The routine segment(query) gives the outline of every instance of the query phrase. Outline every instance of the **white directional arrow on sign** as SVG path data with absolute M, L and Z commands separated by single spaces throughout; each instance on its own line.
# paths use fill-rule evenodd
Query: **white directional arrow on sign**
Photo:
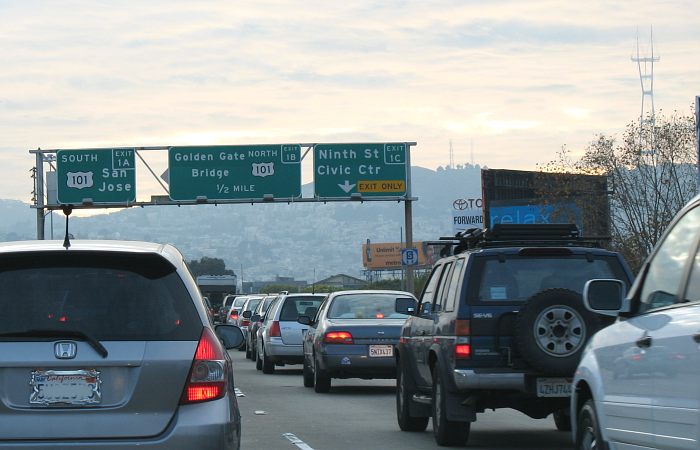
M 344 192 L 349 193 L 355 186 L 355 184 L 350 184 L 348 180 L 345 180 L 344 184 L 338 184 L 338 185 Z

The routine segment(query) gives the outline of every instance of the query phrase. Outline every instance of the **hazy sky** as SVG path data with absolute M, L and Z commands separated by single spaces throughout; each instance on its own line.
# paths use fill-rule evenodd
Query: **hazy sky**
M 689 112 L 695 95 L 700 94 L 700 4 L 699 0 L 573 1 L 563 0 L 491 1 L 362 1 L 156 1 L 70 1 L 0 0 L 0 197 L 30 201 L 29 170 L 35 162 L 28 149 L 168 145 L 415 141 L 412 164 L 434 169 L 448 163 L 451 139 L 457 164 L 473 161 L 494 168 L 531 169 L 552 159 L 562 145 L 579 152 L 600 132 L 617 135 L 640 114 L 641 88 L 636 64 L 632 62 L 638 28 L 643 53 L 649 51 L 649 29 L 653 25 L 655 51 L 662 59 L 655 66 L 656 110 Z

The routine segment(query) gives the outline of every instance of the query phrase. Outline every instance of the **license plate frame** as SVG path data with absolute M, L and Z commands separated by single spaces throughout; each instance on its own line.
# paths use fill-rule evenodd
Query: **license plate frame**
M 394 357 L 394 345 L 369 345 L 368 354 L 370 358 Z
M 30 385 L 32 389 L 29 400 L 30 406 L 86 406 L 100 404 L 102 399 L 101 388 L 102 382 L 99 371 L 95 369 L 61 370 L 52 370 L 36 369 L 31 372 Z
M 536 389 L 537 397 L 547 398 L 568 397 L 571 395 L 571 378 L 537 378 L 536 383 Z

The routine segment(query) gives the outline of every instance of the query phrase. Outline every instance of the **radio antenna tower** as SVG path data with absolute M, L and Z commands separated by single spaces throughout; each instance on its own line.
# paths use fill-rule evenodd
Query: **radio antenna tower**
M 651 55 L 640 55 L 639 34 L 637 30 L 636 49 L 636 56 L 632 55 L 631 60 L 637 63 L 642 91 L 639 131 L 639 144 L 642 154 L 648 153 L 653 154 L 654 137 L 655 127 L 654 84 L 654 63 L 659 61 L 660 57 L 654 55 L 653 38 L 653 26 L 650 30 L 650 49 Z M 644 125 L 651 125 L 651 140 L 650 144 L 652 148 L 646 152 L 642 150 L 643 142 L 643 131 Z M 647 96 L 650 104 L 646 104 Z M 650 111 L 646 109 L 650 107 Z
M 452 144 L 452 140 L 450 140 L 449 159 L 449 165 L 450 169 L 454 169 L 455 168 L 454 161 L 454 153 Z

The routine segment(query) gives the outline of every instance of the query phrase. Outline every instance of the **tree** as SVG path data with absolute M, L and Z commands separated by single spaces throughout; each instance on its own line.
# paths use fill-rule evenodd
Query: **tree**
M 195 260 L 189 261 L 187 264 L 194 277 L 201 275 L 234 275 L 233 271 L 226 268 L 224 260 L 219 258 L 206 257 L 202 257 L 199 261 Z
M 611 247 L 624 255 L 633 270 L 637 271 L 675 215 L 697 192 L 697 156 L 695 152 L 695 114 L 683 115 L 675 113 L 669 117 L 657 114 L 655 122 L 648 120 L 641 126 L 637 122 L 629 123 L 619 143 L 615 138 L 601 134 L 588 146 L 580 159 L 575 159 L 570 151 L 563 147 L 555 160 L 548 163 L 543 168 L 544 172 L 562 170 L 571 173 L 607 176 L 610 193 L 610 217 Z

